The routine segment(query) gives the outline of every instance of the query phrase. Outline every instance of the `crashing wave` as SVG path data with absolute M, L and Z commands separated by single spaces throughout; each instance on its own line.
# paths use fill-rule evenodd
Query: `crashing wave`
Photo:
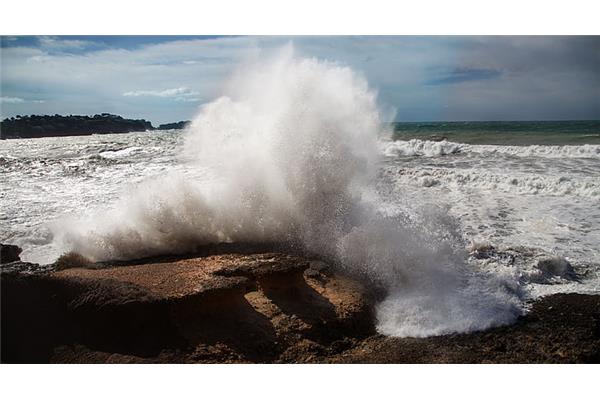
M 433 157 L 458 153 L 467 145 L 451 142 L 445 140 L 439 141 L 431 141 L 415 139 L 406 141 L 382 142 L 382 151 L 384 155 L 389 157 L 396 156 L 418 156 Z
M 587 144 L 583 145 L 563 145 L 565 146 L 549 145 L 510 146 L 492 145 L 472 145 L 447 141 L 432 141 L 416 139 L 412 139 L 407 141 L 399 140 L 391 142 L 383 142 L 381 145 L 383 154 L 389 157 L 398 156 L 410 157 L 415 156 L 434 157 L 462 153 L 497 154 L 501 154 L 519 157 L 566 158 L 600 158 L 600 145 Z
M 138 258 L 151 255 L 194 251 L 198 246 L 222 242 L 261 242 L 284 241 L 335 261 L 389 294 L 377 310 L 378 330 L 383 333 L 398 336 L 419 336 L 480 329 L 512 322 L 522 311 L 519 299 L 504 280 L 482 276 L 468 264 L 455 222 L 441 211 L 430 209 L 409 216 L 401 212 L 383 211 L 387 206 L 377 195 L 373 184 L 380 160 L 377 138 L 383 136 L 386 125 L 377 107 L 376 96 L 362 75 L 338 64 L 296 57 L 289 46 L 270 61 L 259 60 L 244 66 L 227 87 L 223 96 L 203 106 L 187 129 L 181 156 L 182 164 L 190 171 L 203 171 L 204 178 L 175 171 L 165 177 L 144 182 L 107 210 L 92 215 L 61 221 L 54 228 L 55 237 L 66 249 L 75 251 L 93 260 Z

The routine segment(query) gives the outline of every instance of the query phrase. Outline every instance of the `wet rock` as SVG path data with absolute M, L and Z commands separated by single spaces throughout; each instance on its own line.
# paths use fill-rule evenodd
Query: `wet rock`
M 493 257 L 497 253 L 496 249 L 493 245 L 486 243 L 473 243 L 468 250 L 473 257 L 477 259 L 487 259 Z
M 5 244 L 0 244 L 0 264 L 4 264 L 13 262 L 21 260 L 19 256 L 23 250 L 21 248 L 15 245 Z
M 575 276 L 574 270 L 571 264 L 563 257 L 559 256 L 549 257 L 538 260 L 536 268 L 541 271 L 545 274 L 566 278 L 571 278 Z
M 522 317 L 513 325 L 477 332 L 419 339 L 385 337 L 374 332 L 373 303 L 369 301 L 370 293 L 354 278 L 338 274 L 325 265 L 306 267 L 308 263 L 304 258 L 277 253 L 227 254 L 154 262 L 147 260 L 142 264 L 70 269 L 42 274 L 0 274 L 2 347 L 1 362 L 119 362 L 221 363 L 266 362 L 472 363 L 598 362 L 600 343 L 600 296 L 569 294 L 549 296 L 534 303 L 529 314 Z M 261 280 L 277 276 L 281 286 L 262 286 Z M 318 279 L 309 274 L 309 269 L 319 273 Z
M 420 339 L 410 338 L 395 338 L 375 335 L 360 342 L 343 353 L 331 356 L 327 362 L 363 363 L 598 363 L 600 359 L 600 335 L 596 335 L 598 310 L 600 306 L 600 296 L 573 294 L 557 294 L 542 298 L 534 303 L 529 314 L 522 316 L 514 325 L 496 328 L 480 332 L 447 335 Z
M 32 263 L 20 261 L 12 261 L 14 262 L 4 264 L 0 264 L 0 272 L 3 274 L 12 273 L 33 274 L 37 274 L 46 273 L 54 270 L 52 265 L 41 265 L 36 263 Z
M 278 288 L 292 288 L 302 285 L 304 279 L 303 274 L 310 264 L 307 260 L 296 256 L 272 253 L 257 255 L 237 256 L 235 263 L 225 263 L 214 273 L 223 276 L 244 276 L 257 282 L 263 290 L 268 290 Z

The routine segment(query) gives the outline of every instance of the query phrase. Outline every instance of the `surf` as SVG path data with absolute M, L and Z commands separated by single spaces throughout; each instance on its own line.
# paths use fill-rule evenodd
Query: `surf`
M 53 227 L 54 240 L 66 251 L 75 251 L 93 260 L 131 259 L 163 254 L 179 254 L 193 252 L 204 245 L 238 242 L 281 242 L 335 262 L 338 266 L 382 289 L 386 297 L 377 308 L 377 328 L 382 333 L 394 336 L 421 336 L 477 330 L 510 323 L 523 312 L 513 277 L 501 277 L 483 273 L 468 263 L 463 243 L 455 222 L 439 208 L 415 207 L 409 210 L 399 208 L 381 199 L 374 186 L 382 157 L 378 138 L 391 136 L 389 125 L 390 116 L 382 113 L 376 94 L 362 74 L 338 63 L 298 56 L 290 44 L 272 56 L 260 55 L 241 66 L 225 86 L 221 96 L 203 106 L 186 130 L 179 154 L 179 166 L 160 177 L 143 181 L 106 209 L 57 221 Z

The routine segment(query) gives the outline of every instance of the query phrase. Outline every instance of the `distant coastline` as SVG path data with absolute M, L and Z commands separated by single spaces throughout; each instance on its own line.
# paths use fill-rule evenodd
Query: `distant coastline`
M 115 114 L 102 113 L 91 116 L 77 115 L 62 116 L 57 114 L 53 115 L 37 115 L 12 117 L 2 120 L 0 127 L 0 139 L 34 138 L 68 136 L 79 136 L 96 134 L 124 133 L 154 130 L 183 129 L 190 121 L 182 121 L 164 124 L 154 127 L 151 122 L 144 119 L 127 119 Z

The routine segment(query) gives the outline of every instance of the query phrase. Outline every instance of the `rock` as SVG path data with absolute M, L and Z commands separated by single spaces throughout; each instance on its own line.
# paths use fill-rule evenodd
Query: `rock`
M 410 338 L 395 338 L 375 335 L 363 340 L 357 345 L 340 354 L 334 355 L 326 360 L 335 363 L 526 363 L 600 363 L 600 337 L 597 333 L 598 321 L 596 317 L 600 308 L 600 295 L 556 294 L 542 298 L 533 303 L 530 313 L 523 316 L 513 325 L 465 334 L 454 334 L 420 339 Z
M 52 265 L 41 265 L 36 263 L 32 263 L 20 261 L 16 261 L 4 264 L 0 264 L 0 272 L 4 274 L 9 273 L 14 273 L 35 274 L 44 273 L 48 272 L 53 271 Z
M 15 245 L 4 244 L 0 244 L 0 264 L 4 264 L 9 263 L 16 261 L 21 261 L 19 256 L 23 249 Z
M 233 263 L 223 263 L 219 269 L 215 271 L 215 274 L 223 276 L 243 276 L 248 278 L 257 282 L 263 290 L 267 290 L 282 287 L 284 288 L 295 287 L 302 284 L 304 271 L 309 267 L 310 263 L 306 260 L 295 256 L 272 253 L 265 254 L 240 256 L 235 256 Z
M 571 264 L 563 257 L 559 256 L 549 257 L 538 260 L 536 267 L 539 270 L 548 275 L 561 277 L 564 278 L 571 278 L 575 276 L 574 270 Z
M 474 242 L 469 246 L 468 250 L 473 257 L 477 259 L 486 259 L 492 257 L 496 254 L 496 249 L 493 245 L 484 242 L 480 243 L 478 242 Z
M 349 276 L 342 275 L 322 264 L 309 267 L 319 276 L 308 273 L 302 274 L 309 262 L 301 257 L 277 253 L 229 253 L 184 259 L 155 259 L 136 264 L 87 268 L 75 268 L 41 274 L 0 274 L 1 362 L 139 363 L 152 362 L 187 363 L 293 362 L 384 363 L 471 363 L 494 362 L 504 363 L 581 362 L 596 363 L 600 361 L 600 296 L 562 294 L 545 297 L 533 303 L 530 313 L 520 318 L 514 325 L 466 334 L 456 334 L 419 339 L 386 337 L 375 333 L 372 296 L 360 282 Z M 273 280 L 280 284 L 262 286 Z
M 109 360 L 145 362 L 265 362 L 302 360 L 314 352 L 297 343 L 310 340 L 325 348 L 334 341 L 373 334 L 371 306 L 358 283 L 340 276 L 322 274 L 319 280 L 305 278 L 303 273 L 310 263 L 303 258 L 279 253 L 228 254 L 153 262 L 145 259 L 142 264 L 81 268 L 71 268 L 44 274 L 0 274 L 2 289 L 2 362 L 105 362 Z M 298 351 L 285 351 L 297 347 Z
M 87 285 L 105 281 L 116 282 L 124 285 L 128 284 L 133 285 L 143 292 L 154 298 L 166 301 L 195 297 L 202 297 L 206 298 L 216 295 L 225 294 L 231 298 L 235 296 L 242 297 L 245 292 L 248 279 L 239 276 L 227 277 L 221 276 L 214 273 L 220 266 L 214 257 L 187 259 L 173 262 L 152 263 L 104 268 L 99 269 L 73 268 L 58 271 L 52 276 L 63 281 L 77 281 Z

